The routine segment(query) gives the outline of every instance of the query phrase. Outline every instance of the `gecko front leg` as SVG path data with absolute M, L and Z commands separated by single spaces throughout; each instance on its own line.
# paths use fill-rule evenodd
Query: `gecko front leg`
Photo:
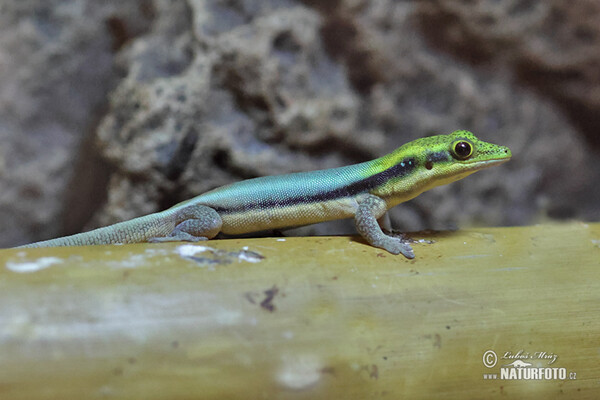
M 386 225 L 385 216 L 387 209 L 385 201 L 379 197 L 370 194 L 359 201 L 358 208 L 355 215 L 355 225 L 357 230 L 368 243 L 376 247 L 382 248 L 393 254 L 401 254 L 410 259 L 415 257 L 412 247 L 406 242 L 399 238 L 386 235 L 382 230 L 378 222 L 378 218 L 381 221 L 382 225 Z

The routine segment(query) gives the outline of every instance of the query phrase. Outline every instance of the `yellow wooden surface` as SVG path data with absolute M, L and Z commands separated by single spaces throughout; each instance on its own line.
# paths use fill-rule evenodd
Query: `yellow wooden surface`
M 221 240 L 194 245 L 177 243 L 0 251 L 0 399 L 395 399 L 581 398 L 600 399 L 600 224 L 573 224 L 512 228 L 497 228 L 413 235 L 417 239 L 435 240 L 435 244 L 415 243 L 416 260 L 408 260 L 368 246 L 358 238 L 339 237 Z M 535 357 L 522 360 L 532 365 L 524 368 L 566 368 L 567 379 L 535 380 L 484 379 L 484 374 L 500 374 L 500 366 L 516 361 L 502 356 L 521 351 Z M 492 369 L 483 365 L 485 351 L 493 350 L 499 359 Z M 558 356 L 554 364 L 534 356 L 536 351 Z

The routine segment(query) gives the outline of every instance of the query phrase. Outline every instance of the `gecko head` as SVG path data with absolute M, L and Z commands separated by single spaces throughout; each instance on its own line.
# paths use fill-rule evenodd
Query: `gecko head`
M 376 170 L 381 172 L 383 184 L 379 185 L 372 193 L 391 199 L 390 203 L 396 203 L 410 199 L 431 188 L 459 180 L 479 170 L 497 165 L 507 161 L 511 158 L 511 151 L 506 147 L 482 141 L 470 132 L 465 130 L 459 130 L 450 134 L 433 136 L 417 139 L 402 146 L 386 156 L 376 160 Z
M 457 130 L 450 134 L 429 137 L 421 139 L 419 145 L 421 149 L 417 162 L 424 167 L 420 169 L 422 179 L 428 181 L 427 186 L 433 187 L 459 180 L 477 171 L 503 163 L 509 160 L 512 155 L 509 148 L 480 140 L 471 132 L 464 130 Z

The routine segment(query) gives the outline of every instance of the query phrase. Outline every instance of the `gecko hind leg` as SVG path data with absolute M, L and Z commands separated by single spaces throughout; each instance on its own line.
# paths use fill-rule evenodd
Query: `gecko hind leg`
M 219 214 L 213 209 L 209 207 L 200 205 L 193 205 L 185 208 L 179 211 L 176 216 L 181 222 L 177 224 L 171 233 L 168 236 L 151 238 L 147 241 L 152 243 L 163 242 L 181 241 L 194 242 L 206 240 L 210 239 L 217 235 L 221 229 L 222 225 L 222 220 Z

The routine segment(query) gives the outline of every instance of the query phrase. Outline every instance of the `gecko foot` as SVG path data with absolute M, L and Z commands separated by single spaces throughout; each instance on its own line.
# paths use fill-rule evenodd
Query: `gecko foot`
M 395 255 L 402 254 L 409 259 L 413 259 L 415 256 L 414 252 L 411 246 L 405 241 L 399 238 L 395 237 L 388 236 L 379 244 L 377 244 L 377 247 L 380 247 Z

